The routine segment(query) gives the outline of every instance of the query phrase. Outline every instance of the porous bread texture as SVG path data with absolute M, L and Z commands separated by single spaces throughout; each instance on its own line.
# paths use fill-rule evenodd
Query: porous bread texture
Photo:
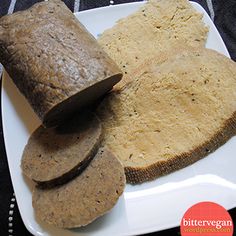
M 37 217 L 41 220 L 49 224 L 51 224 L 61 228 L 72 228 L 86 225 L 107 212 L 115 205 L 119 197 L 123 192 L 125 185 L 125 177 L 124 170 L 120 162 L 111 152 L 106 149 L 100 149 L 88 167 L 78 176 L 66 184 L 64 185 L 58 186 L 52 189 L 41 189 L 36 187 L 33 192 L 33 205 Z
M 99 120 L 92 112 L 86 112 L 82 113 L 75 114 L 70 120 L 68 120 L 62 125 L 56 128 L 46 129 L 42 125 L 36 129 L 30 137 L 26 146 L 25 146 L 21 162 L 21 167 L 24 174 L 31 179 L 45 187 L 50 187 L 50 186 L 63 183 L 67 181 L 83 170 L 89 163 L 96 153 L 101 143 L 102 135 L 102 128 Z
M 98 38 L 98 42 L 113 60 L 118 64 L 124 75 L 122 80 L 115 86 L 116 90 L 122 87 L 129 81 L 132 80 L 133 76 L 131 71 L 148 58 L 155 55 L 159 55 L 163 52 L 172 54 L 174 49 L 181 47 L 183 48 L 188 46 L 193 47 L 204 46 L 207 38 L 208 29 L 204 24 L 202 20 L 202 15 L 195 10 L 187 0 L 150 0 L 136 12 L 118 21 L 113 28 L 107 30 Z
M 128 183 L 139 183 L 150 180 L 184 167 L 204 157 L 224 143 L 236 133 L 236 64 L 228 58 L 210 49 L 200 48 L 178 54 L 173 53 L 172 58 L 159 64 L 159 58 L 148 60 L 146 64 L 132 73 L 136 75 L 134 80 L 121 90 L 111 92 L 100 105 L 97 112 L 102 121 L 104 132 L 104 142 L 121 161 L 125 168 Z

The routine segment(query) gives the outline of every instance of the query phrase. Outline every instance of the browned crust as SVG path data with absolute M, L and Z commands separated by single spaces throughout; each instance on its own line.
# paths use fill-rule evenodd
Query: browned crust
M 42 122 L 45 127 L 55 127 L 62 123 L 74 113 L 93 103 L 101 96 L 110 90 L 122 77 L 122 73 L 116 64 L 104 51 L 93 36 L 88 31 L 75 17 L 61 0 L 52 0 L 50 1 L 37 3 L 29 9 L 0 18 L 0 61 L 19 90 L 25 97 Z
M 236 110 L 231 117 L 227 120 L 225 122 L 220 131 L 217 132 L 210 140 L 190 151 L 173 157 L 167 160 L 157 162 L 151 165 L 142 168 L 136 167 L 125 167 L 125 171 L 126 177 L 127 182 L 133 184 L 141 183 L 143 182 L 152 180 L 156 178 L 167 174 L 185 167 L 201 159 L 209 154 L 228 141 L 232 136 L 236 135 Z

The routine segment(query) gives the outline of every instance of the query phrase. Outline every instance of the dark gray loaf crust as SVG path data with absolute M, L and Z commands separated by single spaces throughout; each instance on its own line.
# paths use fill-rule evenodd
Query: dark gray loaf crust
M 45 126 L 48 127 L 55 126 L 75 111 L 91 103 L 111 89 L 122 77 L 122 73 L 112 59 L 104 52 L 95 39 L 76 18 L 61 0 L 50 0 L 50 1 L 38 3 L 27 10 L 19 12 L 0 18 L 0 61 L 20 91 L 26 98 Z
M 22 170 L 25 175 L 41 185 L 41 187 L 49 187 L 66 182 L 84 169 L 95 155 L 99 147 L 102 136 L 102 130 L 100 122 L 94 114 L 87 112 L 75 115 L 71 120 L 69 120 L 62 125 L 55 128 L 47 129 L 42 126 L 35 130 L 29 139 L 27 144 L 24 150 L 21 164 Z
M 50 189 L 41 189 L 36 187 L 33 192 L 33 208 L 34 206 L 36 216 L 41 220 L 49 224 L 51 224 L 61 228 L 73 228 L 87 225 L 98 217 L 106 213 L 115 205 L 125 186 L 125 181 L 124 168 L 118 160 L 112 153 L 105 149 L 100 149 L 95 157 L 87 168 L 78 176 L 66 184 Z

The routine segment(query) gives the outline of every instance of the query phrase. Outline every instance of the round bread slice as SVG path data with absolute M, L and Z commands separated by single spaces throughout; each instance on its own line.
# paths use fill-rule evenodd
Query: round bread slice
M 104 99 L 98 110 L 98 114 L 102 122 L 104 134 L 104 142 L 121 161 L 125 168 L 127 182 L 134 183 L 139 183 L 153 179 L 184 167 L 202 158 L 212 152 L 236 134 L 236 63 L 224 56 L 212 50 L 200 48 L 178 54 L 173 53 L 173 57 L 159 64 L 159 58 L 154 59 L 133 72 L 135 79 L 119 91 L 113 92 Z
M 66 184 L 50 189 L 41 189 L 36 187 L 33 192 L 33 208 L 34 206 L 36 216 L 41 220 L 49 224 L 51 224 L 61 228 L 73 228 L 87 225 L 98 217 L 109 211 L 116 203 L 119 197 L 123 192 L 125 185 L 125 176 L 123 167 L 120 162 L 112 153 L 105 149 L 100 149 L 88 167 L 78 176 Z
M 35 181 L 46 186 L 63 183 L 77 174 L 87 165 L 94 156 L 97 151 L 100 144 L 102 131 L 99 119 L 93 114 L 89 112 L 86 112 L 75 115 L 71 120 L 67 120 L 67 122 L 61 126 L 51 129 L 46 129 L 42 126 L 35 130 L 29 139 L 27 144 L 24 150 L 21 165 L 24 174 Z

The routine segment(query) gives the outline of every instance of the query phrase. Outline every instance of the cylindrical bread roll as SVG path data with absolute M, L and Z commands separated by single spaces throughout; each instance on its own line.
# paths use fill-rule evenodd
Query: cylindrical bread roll
M 20 91 L 26 98 L 45 126 L 48 127 L 56 126 L 62 121 L 75 111 L 91 103 L 108 91 L 120 80 L 123 75 L 113 60 L 104 52 L 95 39 L 76 18 L 65 5 L 61 0 L 52 0 L 51 1 L 38 3 L 27 10 L 0 18 L 0 61 Z

